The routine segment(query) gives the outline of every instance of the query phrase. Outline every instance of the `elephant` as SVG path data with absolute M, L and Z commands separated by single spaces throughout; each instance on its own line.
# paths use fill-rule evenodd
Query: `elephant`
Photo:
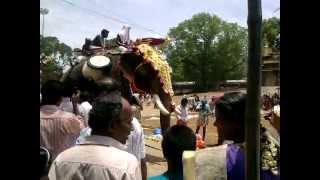
M 127 46 L 118 45 L 115 47 L 110 48 L 98 47 L 91 48 L 89 52 L 85 51 L 81 57 L 80 55 L 78 64 L 71 68 L 68 72 L 64 74 L 61 80 L 65 85 L 67 87 L 72 88 L 76 87 L 81 91 L 87 91 L 96 97 L 101 93 L 112 88 L 111 84 L 116 83 L 120 84 L 122 96 L 131 104 L 141 106 L 140 102 L 133 94 L 133 89 L 137 91 L 152 94 L 157 105 L 160 111 L 160 122 L 162 133 L 163 135 L 170 126 L 170 115 L 174 110 L 174 104 L 172 100 L 173 94 L 170 73 L 170 67 L 157 50 L 153 46 L 164 42 L 164 39 L 147 38 L 139 39 Z

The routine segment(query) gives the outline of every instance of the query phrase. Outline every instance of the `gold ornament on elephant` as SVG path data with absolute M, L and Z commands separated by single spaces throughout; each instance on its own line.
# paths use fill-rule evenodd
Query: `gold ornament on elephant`
M 170 96 L 173 96 L 174 94 L 172 87 L 171 79 L 170 74 L 170 67 L 166 60 L 163 59 L 158 51 L 149 45 L 147 44 L 141 44 L 136 47 L 140 50 L 139 51 L 143 54 L 144 59 L 151 62 L 155 70 L 159 71 L 159 74 L 163 82 L 163 88 L 166 93 L 170 94 Z

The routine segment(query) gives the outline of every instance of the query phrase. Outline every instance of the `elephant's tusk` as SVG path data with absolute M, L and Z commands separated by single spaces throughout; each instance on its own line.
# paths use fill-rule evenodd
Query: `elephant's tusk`
M 170 114 L 168 110 L 165 108 L 160 99 L 159 95 L 155 94 L 153 94 L 153 95 L 155 102 L 161 113 L 161 114 L 165 115 L 169 115 Z

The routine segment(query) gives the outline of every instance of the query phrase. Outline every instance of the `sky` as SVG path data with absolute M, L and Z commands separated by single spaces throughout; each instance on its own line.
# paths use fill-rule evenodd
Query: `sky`
M 44 36 L 56 36 L 60 41 L 65 43 L 73 48 L 81 48 L 86 38 L 93 38 L 104 28 L 110 31 L 109 38 L 115 37 L 123 25 L 131 25 L 130 38 L 134 40 L 143 37 L 165 37 L 171 28 L 175 27 L 181 22 L 192 17 L 194 15 L 201 12 L 205 12 L 216 15 L 228 22 L 235 22 L 242 26 L 247 27 L 247 0 L 40 0 L 40 7 L 49 9 L 49 13 L 44 18 Z M 280 0 L 262 0 L 262 15 L 263 19 L 274 17 L 280 17 L 280 11 L 276 11 L 280 6 Z M 43 20 L 40 14 L 40 34 L 42 31 L 42 24 Z

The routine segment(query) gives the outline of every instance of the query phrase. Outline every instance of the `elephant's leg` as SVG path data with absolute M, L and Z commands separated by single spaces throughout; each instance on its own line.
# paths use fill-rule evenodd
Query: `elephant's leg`
M 197 125 L 195 133 L 198 134 L 200 129 L 200 127 L 201 126 Z
M 166 134 L 165 133 L 170 126 L 170 115 L 166 115 L 160 114 L 160 122 L 162 134 Z

